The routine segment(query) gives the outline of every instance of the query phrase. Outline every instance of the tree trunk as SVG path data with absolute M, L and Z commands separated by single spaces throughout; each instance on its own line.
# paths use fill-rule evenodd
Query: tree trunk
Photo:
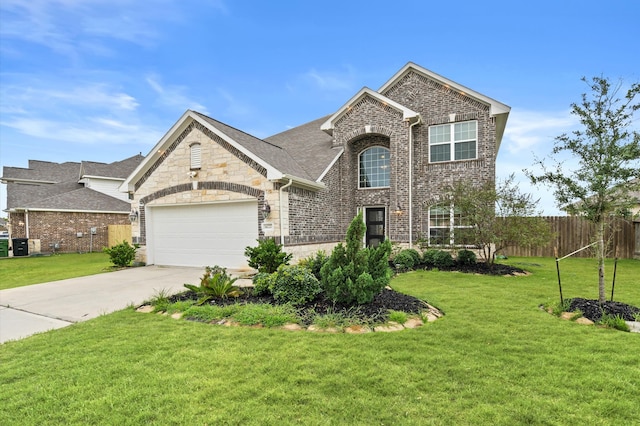
M 604 303 L 606 299 L 605 294 L 605 270 L 604 259 L 605 255 L 604 236 L 604 221 L 599 221 L 596 225 L 597 250 L 596 250 L 598 261 L 599 285 L 599 302 Z

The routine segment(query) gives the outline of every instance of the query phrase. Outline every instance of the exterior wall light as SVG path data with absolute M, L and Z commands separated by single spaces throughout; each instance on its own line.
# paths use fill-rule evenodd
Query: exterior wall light
M 139 214 L 137 210 L 133 209 L 132 209 L 129 215 L 129 218 L 132 223 L 138 220 L 138 218 Z
M 403 214 L 403 211 L 399 203 L 398 203 L 396 208 L 393 213 L 398 216 Z

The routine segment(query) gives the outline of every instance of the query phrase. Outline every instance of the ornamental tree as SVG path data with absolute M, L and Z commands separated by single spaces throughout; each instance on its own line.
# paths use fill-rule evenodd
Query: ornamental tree
M 580 103 L 571 103 L 571 113 L 579 119 L 581 128 L 556 137 L 551 156 L 546 159 L 536 159 L 535 163 L 543 172 L 539 174 L 525 170 L 532 183 L 546 185 L 553 188 L 557 204 L 571 215 L 580 215 L 595 225 L 596 256 L 598 263 L 598 274 L 599 302 L 605 302 L 605 273 L 604 260 L 606 253 L 604 238 L 607 219 L 613 216 L 626 215 L 635 201 L 630 192 L 640 189 L 640 133 L 633 129 L 633 115 L 640 107 L 636 99 L 640 90 L 640 83 L 633 83 L 621 98 L 622 81 L 614 85 L 606 77 L 595 77 L 590 80 L 583 77 L 582 81 L 588 85 L 590 92 L 582 94 Z M 557 157 L 567 153 L 578 166 L 570 169 Z
M 495 261 L 495 256 L 499 251 L 515 246 L 537 247 L 548 244 L 552 236 L 549 225 L 545 220 L 540 217 L 537 208 L 538 200 L 533 199 L 531 194 L 521 193 L 517 184 L 514 183 L 514 174 L 496 183 L 488 182 L 478 185 L 468 181 L 460 181 L 453 184 L 449 189 L 451 200 L 455 213 L 461 217 L 463 227 L 456 229 L 457 234 L 455 238 L 456 244 L 473 246 L 480 249 L 486 263 L 491 264 Z

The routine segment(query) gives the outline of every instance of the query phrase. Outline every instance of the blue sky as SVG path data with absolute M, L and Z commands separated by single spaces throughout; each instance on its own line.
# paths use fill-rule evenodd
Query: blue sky
M 28 158 L 56 162 L 85 160 L 111 162 L 149 151 L 186 109 L 194 109 L 261 138 L 334 112 L 364 86 L 376 90 L 407 62 L 412 62 L 513 107 L 497 162 L 498 178 L 514 173 L 523 190 L 541 198 L 539 208 L 549 215 L 558 213 L 550 190 L 530 187 L 521 169 L 532 167 L 534 156 L 543 157 L 550 153 L 554 137 L 576 126 L 568 108 L 588 88 L 579 78 L 603 75 L 628 82 L 640 81 L 640 2 L 635 0 L 570 0 L 437 2 L 430 0 L 381 1 L 119 0 L 1 0 L 0 5 L 0 166 L 28 167 Z M 0 185 L 0 209 L 6 208 L 6 185 Z

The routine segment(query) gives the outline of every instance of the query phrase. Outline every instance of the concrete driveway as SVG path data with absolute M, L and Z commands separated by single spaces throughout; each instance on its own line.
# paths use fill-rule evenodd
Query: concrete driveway
M 184 290 L 183 283 L 199 284 L 205 268 L 147 266 L 106 273 L 4 290 L 0 290 L 0 343 L 24 338 L 37 333 L 64 327 L 74 323 L 91 319 L 101 315 L 123 309 L 130 305 L 138 305 L 151 298 L 163 289 L 172 294 Z

